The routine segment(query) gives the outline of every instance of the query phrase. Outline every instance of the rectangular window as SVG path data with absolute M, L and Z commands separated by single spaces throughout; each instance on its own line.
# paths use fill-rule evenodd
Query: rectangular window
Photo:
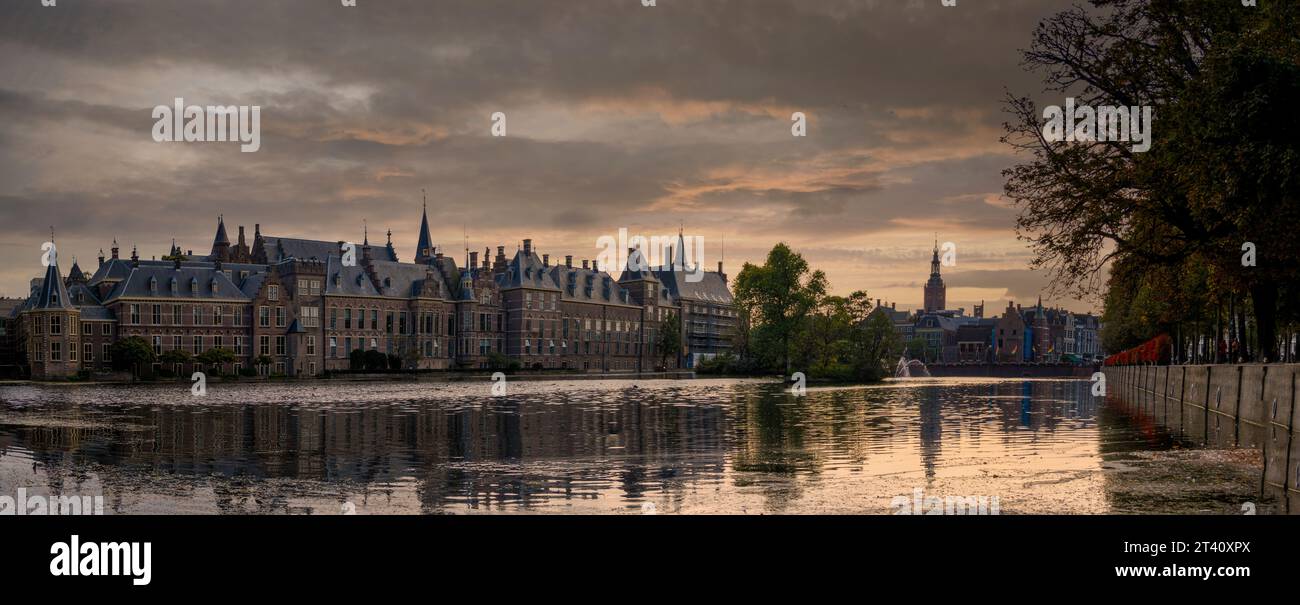
M 102 360 L 106 362 L 111 361 L 112 357 L 111 354 L 111 345 L 107 343 L 104 343 L 101 348 L 102 350 L 102 354 L 101 356 Z
M 242 336 L 236 336 L 234 343 L 234 349 L 237 356 L 243 356 L 245 352 L 243 345 L 244 341 Z
M 277 336 L 275 341 L 276 355 L 278 356 L 282 356 L 286 354 L 286 337 L 282 336 Z
M 329 308 L 329 328 L 332 330 L 337 329 L 337 308 Z
M 233 325 L 237 327 L 243 326 L 244 310 L 242 307 L 235 307 L 233 314 Z
M 306 336 L 306 355 L 315 355 L 315 336 Z
M 49 318 L 49 333 L 52 335 L 58 335 L 62 334 L 62 316 L 54 315 Z
M 303 327 L 308 328 L 314 328 L 319 326 L 319 308 L 315 307 L 302 307 L 300 311 Z
M 173 342 L 172 346 L 173 350 L 180 350 L 183 348 L 182 341 L 182 336 L 176 334 L 173 338 Z
M 111 324 L 107 323 L 103 323 L 101 331 L 102 335 L 111 335 Z
M 192 325 L 198 326 L 203 324 L 202 309 L 201 305 L 196 304 L 192 308 Z
M 61 342 L 54 341 L 50 343 L 50 361 L 55 361 L 53 362 L 61 361 Z
M 265 306 L 259 306 L 259 327 L 270 327 L 270 308 Z
M 278 285 L 269 285 L 268 288 L 268 294 L 267 298 L 271 301 L 279 301 L 279 289 Z
M 130 323 L 134 325 L 138 325 L 140 320 L 139 313 L 139 305 L 135 304 L 130 304 L 129 309 Z
M 276 315 L 276 327 L 286 327 L 286 317 L 285 308 L 281 306 L 277 306 L 275 309 Z
M 333 337 L 329 337 L 329 357 L 338 357 L 338 348 L 337 338 Z
M 352 308 L 344 308 L 344 329 L 351 329 L 352 325 Z
M 203 352 L 203 338 L 200 334 L 193 337 L 193 354 L 197 355 Z
M 161 305 L 155 303 L 152 307 L 152 323 L 156 325 L 162 325 L 162 320 Z
M 156 356 L 162 354 L 162 337 L 155 335 L 153 338 L 153 348 Z
M 259 347 L 260 355 L 270 355 L 270 345 L 269 336 L 264 335 L 259 337 Z
M 83 358 L 85 362 L 90 362 L 94 361 L 93 346 L 91 343 L 85 343 L 83 348 L 84 348 Z
M 218 305 L 213 307 L 213 326 L 219 326 L 223 325 L 223 310 L 222 306 Z

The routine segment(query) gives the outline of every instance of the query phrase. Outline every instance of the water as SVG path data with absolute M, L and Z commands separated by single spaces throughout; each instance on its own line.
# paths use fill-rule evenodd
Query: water
M 103 495 L 108 513 L 374 514 L 567 513 L 889 514 L 898 496 L 996 496 L 1004 513 L 1229 512 L 1259 484 L 1240 463 L 1214 468 L 1196 491 L 1184 489 L 1185 477 L 1173 477 L 1165 497 L 1150 470 L 1180 443 L 1092 397 L 1086 380 L 926 379 L 863 387 L 810 388 L 798 399 L 776 383 L 744 380 L 511 382 L 509 397 L 490 398 L 488 383 L 360 383 L 212 384 L 206 397 L 191 397 L 188 386 L 0 385 L 0 495 L 16 492 Z M 1177 460 L 1199 474 L 1201 461 Z

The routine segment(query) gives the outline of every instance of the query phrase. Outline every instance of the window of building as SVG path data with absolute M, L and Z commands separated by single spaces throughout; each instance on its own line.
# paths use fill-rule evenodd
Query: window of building
M 267 299 L 270 301 L 279 301 L 279 289 L 278 285 L 269 285 Z

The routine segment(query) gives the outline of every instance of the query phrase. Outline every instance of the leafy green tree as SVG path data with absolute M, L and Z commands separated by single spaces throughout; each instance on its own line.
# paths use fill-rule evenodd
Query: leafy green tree
M 737 277 L 734 297 L 741 314 L 751 323 L 754 353 L 789 372 L 800 332 L 806 328 L 806 318 L 826 294 L 827 282 L 824 272 L 811 270 L 806 260 L 783 243 L 779 243 L 769 253 L 763 266 L 746 263 Z
M 173 349 L 165 351 L 158 357 L 158 361 L 165 364 L 187 364 L 193 362 L 193 356 L 187 351 L 183 349 Z
M 214 347 L 199 354 L 195 359 L 206 366 L 220 372 L 225 364 L 229 364 L 234 363 L 237 357 L 233 351 L 223 348 Z
M 117 340 L 111 347 L 113 368 L 117 370 L 131 370 L 133 377 L 138 376 L 139 366 L 155 363 L 156 355 L 151 345 L 142 337 L 134 336 Z
M 1186 279 L 1197 280 L 1186 264 L 1190 258 L 1213 268 L 1220 298 L 1211 306 L 1241 309 L 1249 299 L 1263 356 L 1276 358 L 1278 321 L 1294 324 L 1296 269 L 1300 264 L 1300 242 L 1289 233 L 1300 214 L 1300 124 L 1293 109 L 1300 100 L 1300 2 L 1276 2 L 1245 11 L 1227 2 L 1156 0 L 1092 0 L 1092 7 L 1076 6 L 1041 23 L 1025 56 L 1025 66 L 1042 74 L 1049 91 L 1087 106 L 1152 106 L 1151 150 L 1138 153 L 1132 141 L 1070 143 L 1049 141 L 1042 133 L 1041 112 L 1029 97 L 1009 97 L 1008 110 L 1013 116 L 1004 140 L 1033 158 L 1006 171 L 1006 193 L 1019 207 L 1018 228 L 1035 250 L 1034 266 L 1049 269 L 1055 292 L 1095 293 L 1109 264 L 1122 264 L 1120 280 L 1109 283 L 1149 299 L 1122 314 L 1126 322 L 1166 315 L 1161 306 L 1172 308 L 1171 325 L 1208 323 L 1178 299 Z M 1111 342 L 1130 342 L 1136 335 L 1108 325 Z M 1243 267 L 1243 246 L 1256 245 L 1256 266 Z M 1234 332 L 1245 332 L 1244 311 L 1238 311 Z M 1148 271 L 1158 274 L 1151 280 L 1135 276 Z
M 660 326 L 656 347 L 660 354 L 662 367 L 667 368 L 667 360 L 669 356 L 675 357 L 680 356 L 682 349 L 679 320 L 676 313 L 670 311 Z

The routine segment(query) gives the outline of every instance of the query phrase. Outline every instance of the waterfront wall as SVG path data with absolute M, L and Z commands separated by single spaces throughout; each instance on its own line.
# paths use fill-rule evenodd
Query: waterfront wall
M 931 364 L 926 366 L 932 377 L 985 377 L 1008 378 L 1060 378 L 1064 377 L 1083 378 L 1090 378 L 1097 369 L 1093 366 L 1084 366 L 1061 364 L 991 364 L 969 363 L 967 364 Z
M 1149 418 L 1177 436 L 1200 445 L 1225 448 L 1245 447 L 1262 449 L 1265 467 L 1260 490 L 1278 497 L 1285 511 L 1300 514 L 1300 443 L 1296 443 L 1295 432 L 1300 420 L 1300 406 L 1296 405 L 1297 374 L 1300 370 L 1300 364 L 1249 364 L 1245 365 L 1114 366 L 1103 368 L 1108 398 L 1123 404 L 1140 416 Z

